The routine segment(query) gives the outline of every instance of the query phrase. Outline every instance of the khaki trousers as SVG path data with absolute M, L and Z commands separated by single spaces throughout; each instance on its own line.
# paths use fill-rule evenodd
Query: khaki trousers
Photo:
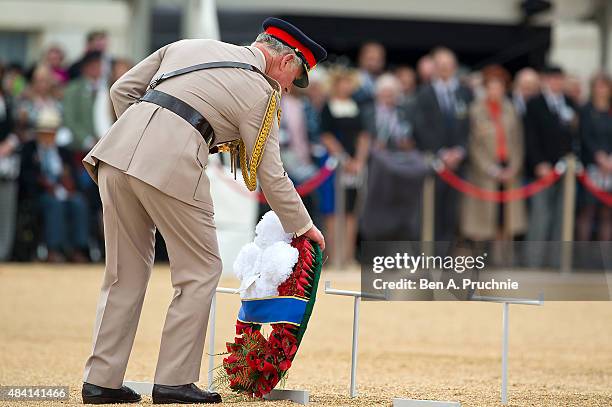
M 122 386 L 142 307 L 146 289 L 154 261 L 155 230 L 157 226 L 165 240 L 169 255 L 172 285 L 175 291 L 168 310 L 162 334 L 159 356 L 154 379 L 156 384 L 179 385 L 198 381 L 207 325 L 212 298 L 221 274 L 222 264 L 219 252 L 213 213 L 182 202 L 165 194 L 153 187 L 107 164 L 100 162 L 98 182 L 103 208 L 106 254 L 106 268 L 95 320 L 92 353 L 86 363 L 83 381 L 108 388 L 118 388 Z

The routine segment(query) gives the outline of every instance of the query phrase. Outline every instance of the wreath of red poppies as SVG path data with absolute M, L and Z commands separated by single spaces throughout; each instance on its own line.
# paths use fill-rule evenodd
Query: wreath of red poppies
M 314 303 L 322 262 L 322 252 L 317 244 L 302 236 L 293 239 L 291 245 L 298 249 L 299 256 L 292 273 L 278 288 L 278 296 L 293 296 L 308 300 L 307 310 L 300 326 L 287 323 L 271 323 L 271 331 L 267 338 L 260 332 L 263 325 L 236 321 L 236 336 L 233 342 L 226 342 L 227 356 L 223 360 L 223 373 L 220 381 L 227 383 L 232 391 L 250 397 L 261 398 L 272 391 L 277 384 L 284 378 L 293 361 L 306 328 Z

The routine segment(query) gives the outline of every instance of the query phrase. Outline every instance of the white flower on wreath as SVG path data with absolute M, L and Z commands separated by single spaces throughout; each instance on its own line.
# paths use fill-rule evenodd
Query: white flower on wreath
M 233 265 L 233 272 L 242 283 L 239 290 L 241 298 L 245 299 L 260 298 L 278 295 L 278 286 L 288 278 L 297 262 L 299 254 L 298 250 L 290 245 L 292 237 L 291 233 L 285 233 L 278 217 L 273 211 L 268 211 L 257 224 L 255 230 L 256 236 L 253 242 L 246 244 L 240 251 Z

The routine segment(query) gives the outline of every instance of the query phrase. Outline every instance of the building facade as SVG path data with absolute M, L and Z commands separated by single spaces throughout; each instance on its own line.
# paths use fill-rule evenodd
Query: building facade
M 30 64 L 50 43 L 62 44 L 69 61 L 76 59 L 83 50 L 86 33 L 93 30 L 105 30 L 109 34 L 111 54 L 138 60 L 160 46 L 180 38 L 211 37 L 244 44 L 254 38 L 263 16 L 274 15 L 288 18 L 302 26 L 334 54 L 355 55 L 360 44 L 366 40 L 379 40 L 389 49 L 392 63 L 411 63 L 433 46 L 446 45 L 454 49 L 468 66 L 477 67 L 490 62 L 503 63 L 512 69 L 527 65 L 541 65 L 545 60 L 561 64 L 570 72 L 583 77 L 602 67 L 612 67 L 612 6 L 607 0 L 551 0 L 552 8 L 534 17 L 526 24 L 519 0 L 401 0 L 378 0 L 375 4 L 365 0 L 312 0 L 306 3 L 281 0 L 151 0 L 0 0 L 0 61 Z

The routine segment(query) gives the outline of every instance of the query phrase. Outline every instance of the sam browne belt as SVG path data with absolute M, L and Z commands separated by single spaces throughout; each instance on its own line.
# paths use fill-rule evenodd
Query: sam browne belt
M 156 104 L 169 110 L 181 117 L 195 128 L 202 136 L 209 147 L 213 141 L 213 130 L 210 124 L 198 111 L 188 104 L 180 99 L 166 93 L 150 88 L 140 100 Z
M 257 186 L 257 169 L 263 157 L 265 145 L 273 125 L 274 120 L 278 119 L 280 127 L 280 109 L 278 105 L 280 98 L 278 90 L 274 88 L 270 95 L 263 119 L 249 159 L 247 160 L 246 147 L 244 141 L 240 138 L 212 147 L 214 136 L 214 132 L 209 122 L 192 106 L 176 97 L 154 89 L 160 83 L 170 78 L 196 71 L 215 68 L 237 68 L 252 71 L 260 74 L 265 77 L 264 73 L 256 67 L 247 63 L 228 61 L 218 61 L 199 64 L 162 74 L 152 81 L 147 92 L 138 100 L 156 104 L 169 110 L 181 117 L 199 131 L 209 147 L 209 153 L 230 152 L 230 162 L 231 170 L 236 178 L 238 160 L 239 158 L 241 170 L 245 184 L 249 190 L 254 191 Z
M 153 103 L 171 111 L 181 117 L 195 128 L 202 136 L 209 147 L 214 143 L 214 135 L 213 128 L 203 115 L 187 103 L 176 97 L 161 91 L 153 89 L 160 83 L 168 79 L 185 74 L 201 70 L 217 68 L 235 68 L 248 70 L 261 73 L 259 69 L 252 65 L 246 63 L 230 61 L 217 61 L 206 63 L 198 64 L 162 74 L 152 81 L 147 92 L 138 100 Z

